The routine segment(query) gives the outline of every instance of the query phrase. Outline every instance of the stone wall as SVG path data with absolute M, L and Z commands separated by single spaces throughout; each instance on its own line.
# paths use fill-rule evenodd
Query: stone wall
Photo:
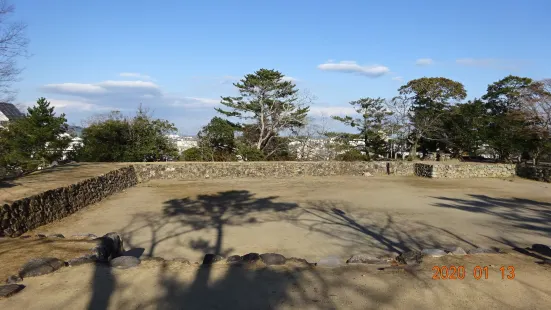
M 21 235 L 25 232 L 40 226 L 65 217 L 72 213 L 89 205 L 98 202 L 114 193 L 116 193 L 139 183 L 133 166 L 128 166 L 107 173 L 103 175 L 81 181 L 81 182 L 64 187 L 54 189 L 0 206 L 0 236 L 4 235 L 13 237 Z
M 328 161 L 324 162 L 188 162 L 166 163 L 138 163 L 134 164 L 140 182 L 146 182 L 152 179 L 192 179 L 215 178 L 240 178 L 244 177 L 259 178 L 281 178 L 301 176 L 325 176 L 348 175 L 362 175 L 366 172 L 376 175 L 413 175 L 413 163 L 407 162 L 347 162 Z
M 433 177 L 433 165 L 431 164 L 419 163 L 415 163 L 414 166 L 414 175 L 417 176 L 431 178 Z
M 516 166 L 513 164 L 484 164 L 476 163 L 466 164 L 468 163 L 460 164 L 446 164 L 434 163 L 430 164 L 420 163 L 415 163 L 415 175 L 417 176 L 435 178 L 450 178 L 454 179 L 461 178 L 501 178 L 512 177 L 516 175 Z
M 522 164 L 518 164 L 516 168 L 516 174 L 521 177 L 544 182 L 551 182 L 551 166 L 535 166 Z

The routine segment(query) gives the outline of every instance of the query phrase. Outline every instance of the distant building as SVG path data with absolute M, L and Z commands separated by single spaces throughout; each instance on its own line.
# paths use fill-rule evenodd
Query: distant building
M 177 148 L 179 153 L 181 153 L 188 149 L 199 146 L 198 145 L 198 143 L 197 138 L 188 136 L 170 135 L 168 135 L 168 138 L 175 144 Z
M 15 105 L 8 103 L 0 102 L 0 127 L 2 127 L 6 126 L 8 122 L 21 118 L 25 117 L 25 115 L 20 111 L 19 111 Z

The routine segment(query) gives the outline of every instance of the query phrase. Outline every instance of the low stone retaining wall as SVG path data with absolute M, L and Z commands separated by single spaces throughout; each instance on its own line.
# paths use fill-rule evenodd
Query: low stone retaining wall
M 516 165 L 514 164 L 455 164 L 441 164 L 437 163 L 433 164 L 416 163 L 414 168 L 416 176 L 435 178 L 450 178 L 454 179 L 463 178 L 501 178 L 512 177 L 516 175 Z
M 521 177 L 539 181 L 551 183 L 551 166 L 530 166 L 522 164 L 518 164 L 516 168 L 516 174 Z
M 18 236 L 30 230 L 67 216 L 72 213 L 91 204 L 98 202 L 114 193 L 136 185 L 138 180 L 133 166 L 128 166 L 107 173 L 103 175 L 88 179 L 72 185 L 51 190 L 6 204 L 0 207 L 0 236 L 4 235 L 12 237 Z
M 413 163 L 407 162 L 335 162 L 330 161 L 326 162 L 198 162 L 160 163 L 138 163 L 134 164 L 140 182 L 146 182 L 152 179 L 193 179 L 216 178 L 239 178 L 243 177 L 262 178 L 281 178 L 303 176 L 326 176 L 349 175 L 355 175 L 362 176 L 366 171 L 374 175 L 414 175 L 413 168 Z

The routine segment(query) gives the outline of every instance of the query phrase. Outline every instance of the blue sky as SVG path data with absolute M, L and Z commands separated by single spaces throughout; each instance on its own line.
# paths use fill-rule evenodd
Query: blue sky
M 20 61 L 25 68 L 20 81 L 15 85 L 19 92 L 17 102 L 27 104 L 42 96 L 47 98 L 75 124 L 94 114 L 107 112 L 112 109 L 133 110 L 141 103 L 153 110 L 155 116 L 173 121 L 183 134 L 195 134 L 215 113 L 213 109 L 222 95 L 235 95 L 231 82 L 260 68 L 277 69 L 296 82 L 299 89 L 306 89 L 317 97 L 311 113 L 315 117 L 349 112 L 348 102 L 363 97 L 393 97 L 400 85 L 409 80 L 425 76 L 442 76 L 463 82 L 470 98 L 481 96 L 489 84 L 511 74 L 539 79 L 551 77 L 550 41 L 551 25 L 548 19 L 551 6 L 550 0 L 406 1 L 312 1 L 308 0 L 248 1 L 139 1 L 11 0 L 16 6 L 15 18 L 27 23 L 32 57 Z

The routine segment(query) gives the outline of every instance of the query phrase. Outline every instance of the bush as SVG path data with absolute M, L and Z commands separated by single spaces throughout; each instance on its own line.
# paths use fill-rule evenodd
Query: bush
M 203 155 L 200 148 L 195 147 L 188 149 L 181 153 L 180 160 L 185 161 L 203 161 Z
M 359 150 L 353 149 L 354 150 L 349 150 L 342 154 L 337 155 L 337 160 L 342 161 L 369 161 L 368 157 L 364 154 L 362 154 Z

